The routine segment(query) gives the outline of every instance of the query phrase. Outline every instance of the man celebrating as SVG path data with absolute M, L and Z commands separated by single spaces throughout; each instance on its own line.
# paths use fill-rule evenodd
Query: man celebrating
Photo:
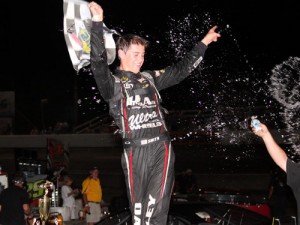
M 132 34 L 122 35 L 117 42 L 117 51 L 120 64 L 116 71 L 112 73 L 107 62 L 107 54 L 103 37 L 103 8 L 95 2 L 90 2 L 89 7 L 92 14 L 91 43 L 91 69 L 101 95 L 109 104 L 110 112 L 122 135 L 124 151 L 122 158 L 122 165 L 126 181 L 128 195 L 134 225 L 148 225 L 166 224 L 174 178 L 174 166 L 175 158 L 169 134 L 164 118 L 164 112 L 161 102 L 159 91 L 177 84 L 187 78 L 203 59 L 207 46 L 218 39 L 221 35 L 216 32 L 217 26 L 211 28 L 202 40 L 198 41 L 194 48 L 181 59 L 178 63 L 159 70 L 140 72 L 143 64 L 148 41 L 138 35 Z
M 98 167 L 92 167 L 90 171 L 90 176 L 85 179 L 82 184 L 83 203 L 84 203 L 86 214 L 86 221 L 88 225 L 93 225 L 99 221 L 100 221 L 101 217 L 101 208 L 102 194 L 102 190 L 99 177 L 99 172 Z

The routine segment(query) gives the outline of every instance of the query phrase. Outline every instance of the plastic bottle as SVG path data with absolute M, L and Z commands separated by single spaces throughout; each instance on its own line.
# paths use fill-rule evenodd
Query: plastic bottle
M 257 116 L 252 116 L 251 119 L 251 126 L 257 130 L 258 130 L 262 129 L 259 127 L 260 122 L 257 118 Z

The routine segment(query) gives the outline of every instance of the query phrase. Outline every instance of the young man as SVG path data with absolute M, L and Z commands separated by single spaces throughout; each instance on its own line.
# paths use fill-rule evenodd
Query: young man
M 88 225 L 93 225 L 98 222 L 100 221 L 102 213 L 101 213 L 102 191 L 102 190 L 99 177 L 99 171 L 97 167 L 93 167 L 90 171 L 90 176 L 85 179 L 82 183 L 82 187 L 83 203 L 85 207 L 86 215 L 86 221 Z
M 276 142 L 273 138 L 266 125 L 261 123 L 260 122 L 258 130 L 257 128 L 252 128 L 252 130 L 257 136 L 261 137 L 264 142 L 268 152 L 273 160 L 287 175 L 287 183 L 291 188 L 293 191 L 297 204 L 297 215 L 298 225 L 300 225 L 299 219 L 300 217 L 300 164 L 294 162 L 290 159 L 288 157 L 286 153 Z
M 33 214 L 31 213 L 29 196 L 24 186 L 25 180 L 24 176 L 21 172 L 17 172 L 12 180 L 12 185 L 6 189 L 3 190 L 0 195 L 0 224 L 7 225 L 25 225 L 33 223 Z M 28 223 L 26 221 L 24 215 L 26 215 Z
M 166 224 L 170 201 L 174 180 L 174 161 L 175 159 L 170 139 L 164 118 L 159 91 L 176 84 L 185 79 L 199 64 L 202 60 L 206 49 L 209 44 L 219 38 L 220 34 L 216 33 L 217 26 L 210 29 L 204 38 L 195 46 L 191 52 L 187 53 L 181 61 L 174 65 L 161 70 L 140 72 L 141 68 L 144 62 L 145 50 L 148 45 L 148 41 L 139 36 L 131 34 L 120 37 L 117 43 L 117 51 L 120 65 L 113 75 L 107 63 L 107 55 L 104 44 L 103 35 L 103 10 L 101 6 L 94 2 L 90 2 L 89 7 L 93 17 L 91 32 L 91 68 L 99 90 L 102 96 L 109 104 L 110 108 L 110 112 L 120 130 L 123 140 L 124 151 L 122 157 L 122 167 L 124 172 L 133 220 L 134 225 L 145 224 Z

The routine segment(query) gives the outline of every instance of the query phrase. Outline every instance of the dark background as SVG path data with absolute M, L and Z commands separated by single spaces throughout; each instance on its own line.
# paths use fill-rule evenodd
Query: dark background
M 300 8 L 297 0 L 278 1 L 222 0 L 207 1 L 199 0 L 136 1 L 114 0 L 96 1 L 104 7 L 105 25 L 122 33 L 135 33 L 141 35 L 151 42 L 147 53 L 143 69 L 160 69 L 176 61 L 198 41 L 202 38 L 212 25 L 217 25 L 222 36 L 217 43 L 210 44 L 200 68 L 193 72 L 190 78 L 175 86 L 161 92 L 164 107 L 170 111 L 183 110 L 199 110 L 199 114 L 186 118 L 175 117 L 175 131 L 172 135 L 176 157 L 176 172 L 182 172 L 189 166 L 196 174 L 207 173 L 211 174 L 226 173 L 268 173 L 274 164 L 261 141 L 246 127 L 244 120 L 252 115 L 258 115 L 260 120 L 268 124 L 274 133 L 280 145 L 287 150 L 290 146 L 283 142 L 285 125 L 282 121 L 283 107 L 271 97 L 268 88 L 271 72 L 275 66 L 292 57 L 300 57 L 300 39 L 299 34 Z M 1 48 L 0 91 L 15 91 L 16 105 L 14 127 L 14 134 L 28 134 L 35 126 L 40 130 L 53 126 L 60 121 L 67 121 L 72 128 L 102 114 L 107 114 L 107 106 L 95 88 L 95 83 L 88 69 L 77 73 L 73 68 L 66 45 L 63 32 L 63 0 L 4 2 L 1 12 Z M 81 149 L 72 151 L 73 171 L 79 178 L 92 162 L 100 165 L 110 173 L 120 169 L 119 156 L 121 152 L 119 148 L 114 150 L 100 149 Z M 111 161 L 102 156 L 116 154 Z M 88 151 L 92 154 L 92 159 L 85 157 Z M 104 173 L 103 179 L 112 179 Z M 239 183 L 239 179 L 232 178 Z
M 106 25 L 117 30 L 121 33 L 135 33 L 147 37 L 151 44 L 143 69 L 160 69 L 174 62 L 189 49 L 214 25 L 218 25 L 222 38 L 216 43 L 209 46 L 203 65 L 203 73 L 194 76 L 195 80 L 190 79 L 175 87 L 162 92 L 165 106 L 169 109 L 190 109 L 213 108 L 220 105 L 228 107 L 239 106 L 253 109 L 265 102 L 257 95 L 252 93 L 253 87 L 262 84 L 268 79 L 268 75 L 274 66 L 290 57 L 300 55 L 300 38 L 297 30 L 300 19 L 300 7 L 296 0 L 279 1 L 278 3 L 271 1 L 223 1 L 219 0 L 209 1 L 196 0 L 152 1 L 129 1 L 105 0 L 97 2 L 103 5 Z M 41 128 L 54 125 L 57 121 L 67 121 L 72 127 L 80 124 L 100 114 L 107 113 L 107 107 L 98 93 L 90 88 L 95 85 L 90 74 L 85 72 L 76 73 L 72 66 L 65 43 L 63 32 L 63 1 L 57 0 L 49 1 L 35 1 L 5 2 L 2 11 L 2 61 L 0 91 L 14 91 L 16 96 L 16 110 L 15 133 L 27 133 L 34 127 Z M 246 98 L 242 99 L 238 97 L 242 93 L 256 99 L 253 102 Z M 186 96 L 184 91 L 190 95 L 189 101 L 178 96 Z M 228 80 L 232 80 L 231 86 L 223 86 Z M 223 97 L 218 101 L 213 97 L 215 94 Z M 173 42 L 171 42 L 170 31 L 174 31 Z M 194 88 L 195 95 L 191 95 L 190 87 Z M 94 96 L 99 99 L 101 103 L 95 103 Z M 43 112 L 45 119 L 43 126 L 41 116 Z M 196 105 L 201 100 L 202 105 Z M 255 113 L 254 109 L 249 114 Z M 185 18 L 188 26 L 185 26 Z

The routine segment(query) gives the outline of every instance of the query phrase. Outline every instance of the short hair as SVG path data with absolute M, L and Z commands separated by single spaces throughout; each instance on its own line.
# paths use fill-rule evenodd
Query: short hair
M 94 166 L 90 168 L 90 171 L 99 170 L 98 166 Z
M 148 47 L 149 43 L 147 40 L 137 35 L 133 34 L 128 34 L 121 36 L 117 41 L 117 49 L 120 49 L 124 51 L 125 52 L 129 49 L 130 45 L 135 44 L 144 46 L 146 48 Z
M 25 182 L 25 176 L 23 172 L 19 171 L 17 171 L 14 175 L 12 179 L 12 183 L 15 184 L 24 184 Z
M 63 181 L 64 184 L 67 184 L 68 181 L 73 181 L 73 180 L 70 176 L 66 175 L 65 174 Z

